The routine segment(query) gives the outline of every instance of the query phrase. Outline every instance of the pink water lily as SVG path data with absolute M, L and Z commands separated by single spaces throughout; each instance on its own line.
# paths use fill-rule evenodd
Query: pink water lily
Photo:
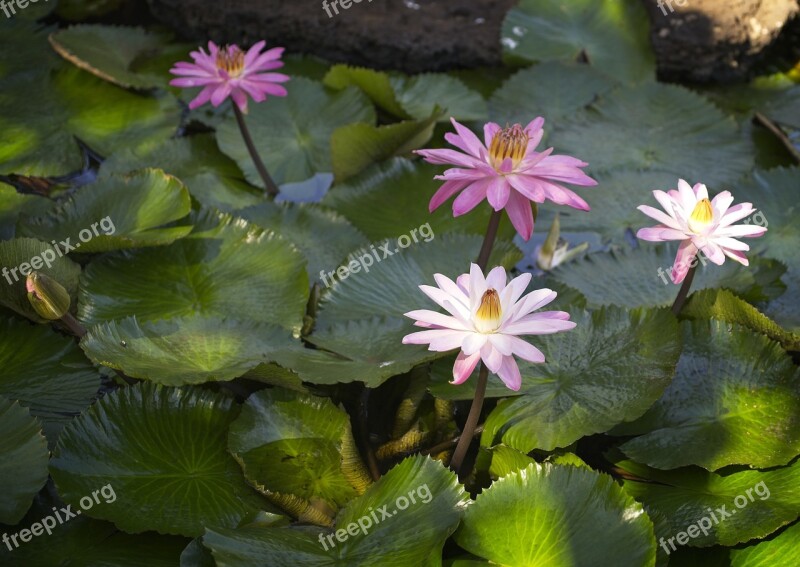
M 485 198 L 496 212 L 505 208 L 514 227 L 523 239 L 530 240 L 534 224 L 531 202 L 543 203 L 546 199 L 558 204 L 588 211 L 590 207 L 582 198 L 561 184 L 566 183 L 582 186 L 593 186 L 598 183 L 581 170 L 587 163 L 570 156 L 552 155 L 553 147 L 539 153 L 535 150 L 542 138 L 544 118 L 538 117 L 523 128 L 519 123 L 502 129 L 497 123 L 487 123 L 484 127 L 484 143 L 466 127 L 451 119 L 457 133 L 447 133 L 444 138 L 462 152 L 450 149 L 417 150 L 429 163 L 456 165 L 435 178 L 446 181 L 430 200 L 429 209 L 433 211 L 454 195 L 460 193 L 453 203 L 453 215 L 459 216 L 469 212 Z
M 246 53 L 236 45 L 218 46 L 213 42 L 208 43 L 208 54 L 201 48 L 190 53 L 195 63 L 177 62 L 169 72 L 180 77 L 171 81 L 170 85 L 184 88 L 203 87 L 202 91 L 189 104 L 190 108 L 194 109 L 210 101 L 215 108 L 230 96 L 242 112 L 247 113 L 248 95 L 256 102 L 262 102 L 268 96 L 286 96 L 287 90 L 280 84 L 290 80 L 289 76 L 279 73 L 267 72 L 284 66 L 281 57 L 285 48 L 278 47 L 262 52 L 267 42 L 260 41 L 249 49 Z
M 699 183 L 692 187 L 682 179 L 678 183 L 678 189 L 667 192 L 656 190 L 652 193 L 667 213 L 644 204 L 637 208 L 645 214 L 661 223 L 653 227 L 640 229 L 637 233 L 638 238 L 649 241 L 681 241 L 671 273 L 671 279 L 676 284 L 682 283 L 699 250 L 712 262 L 718 265 L 723 264 L 726 256 L 746 266 L 750 263 L 743 252 L 750 250 L 748 245 L 735 238 L 740 237 L 760 237 L 767 231 L 766 227 L 748 224 L 733 225 L 735 222 L 747 217 L 756 211 L 751 203 L 743 203 L 730 207 L 734 199 L 729 191 L 723 191 L 710 200 L 706 186 Z
M 553 301 L 557 294 L 549 289 L 536 290 L 522 297 L 531 279 L 531 274 L 525 273 L 508 282 L 505 270 L 501 267 L 493 268 L 486 277 L 476 264 L 471 264 L 470 273 L 459 276 L 455 282 L 440 273 L 434 276 L 438 287 L 421 285 L 420 289 L 449 314 L 428 310 L 416 310 L 404 314 L 415 320 L 415 325 L 429 329 L 403 337 L 403 344 L 429 344 L 429 350 L 441 352 L 460 349 L 453 371 L 453 384 L 460 384 L 467 380 L 480 360 L 484 362 L 489 371 L 497 374 L 509 389 L 516 391 L 521 387 L 521 374 L 514 356 L 536 363 L 544 362 L 545 357 L 539 349 L 522 339 L 518 335 L 536 335 L 556 333 L 574 328 L 576 323 L 569 321 L 569 314 L 561 311 L 532 312 Z

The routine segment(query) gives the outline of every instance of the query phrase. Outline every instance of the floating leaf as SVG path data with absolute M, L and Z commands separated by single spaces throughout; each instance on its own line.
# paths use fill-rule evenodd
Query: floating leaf
M 619 447 L 634 460 L 662 469 L 672 469 L 687 465 L 698 465 L 712 471 L 733 464 L 741 464 L 761 468 L 785 465 L 800 453 L 800 372 L 777 344 L 748 330 L 711 320 L 684 324 L 684 347 L 672 382 L 658 401 L 641 418 L 620 428 L 618 432 L 624 434 L 642 434 Z
M 29 415 L 28 410 L 0 395 L 0 431 L 4 431 L 0 443 L 0 454 L 4 455 L 0 467 L 0 483 L 4 487 L 0 499 L 0 522 L 11 526 L 21 520 L 31 505 L 33 498 L 44 485 L 48 477 L 47 467 L 48 457 L 47 444 L 37 420 Z
M 192 231 L 192 226 L 160 227 L 184 217 L 190 212 L 191 202 L 187 189 L 179 180 L 156 169 L 146 169 L 123 176 L 109 176 L 77 190 L 66 202 L 54 206 L 47 216 L 22 220 L 19 227 L 21 233 L 46 241 L 67 242 L 60 247 L 68 253 L 68 246 L 74 246 L 76 252 L 88 253 L 168 244 Z
M 119 390 L 101 399 L 63 431 L 51 461 L 50 470 L 63 500 L 77 507 L 81 498 L 106 485 L 111 485 L 116 496 L 113 502 L 102 502 L 83 512 L 90 517 L 112 521 L 122 530 L 131 533 L 154 530 L 160 533 L 197 537 L 208 527 L 234 527 L 245 517 L 263 508 L 264 501 L 247 485 L 235 460 L 226 451 L 227 428 L 239 411 L 229 399 L 197 389 L 171 389 L 144 383 Z
M 584 54 L 591 65 L 608 74 L 624 81 L 642 81 L 654 78 L 655 63 L 650 44 L 649 33 L 650 25 L 644 7 L 632 2 L 620 2 L 616 0 L 575 0 L 566 4 L 557 0 L 524 0 L 516 7 L 511 9 L 505 19 L 502 32 L 502 42 L 506 58 L 526 61 L 573 60 Z
M 282 98 L 273 98 L 268 103 L 253 105 L 245 118 L 255 144 L 275 182 L 281 184 L 305 180 L 320 172 L 332 172 L 330 141 L 332 134 L 338 127 L 355 122 L 375 123 L 374 109 L 364 95 L 354 88 L 349 88 L 337 93 L 331 94 L 320 84 L 301 77 L 294 77 L 287 85 L 289 96 Z M 217 138 L 220 149 L 236 161 L 250 183 L 263 188 L 263 182 L 257 173 L 234 118 L 229 117 L 217 128 Z
M 285 328 L 300 328 L 308 294 L 308 282 L 302 256 L 290 244 L 271 233 L 249 226 L 243 221 L 227 221 L 220 228 L 181 239 L 168 246 L 108 254 L 90 264 L 85 272 L 79 300 L 79 317 L 88 325 L 136 315 L 140 323 L 159 319 L 198 315 L 226 317 L 280 325 Z
M 640 505 L 622 491 L 610 476 L 583 468 L 532 463 L 520 471 L 507 475 L 482 492 L 472 506 L 468 507 L 462 525 L 454 536 L 457 543 L 469 552 L 489 560 L 491 564 L 522 566 L 545 565 L 576 567 L 588 565 L 616 565 L 653 567 L 655 563 L 655 541 L 652 523 Z
M 80 344 L 88 357 L 98 364 L 120 370 L 130 377 L 144 379 L 170 386 L 232 380 L 270 358 L 270 353 L 278 348 L 285 347 L 292 342 L 289 333 L 282 328 L 266 324 L 209 317 L 177 318 L 139 323 L 135 317 L 100 324 L 90 329 Z
M 520 396 L 500 402 L 486 420 L 480 445 L 489 447 L 501 442 L 524 453 L 537 449 L 550 450 L 568 445 L 584 436 L 605 431 L 617 423 L 638 418 L 661 396 L 673 376 L 680 351 L 677 321 L 667 310 L 627 310 L 607 308 L 593 312 L 573 312 L 571 319 L 577 323 L 576 329 L 564 333 L 537 336 L 533 342 L 546 356 L 545 364 L 532 364 L 521 361 L 522 387 Z

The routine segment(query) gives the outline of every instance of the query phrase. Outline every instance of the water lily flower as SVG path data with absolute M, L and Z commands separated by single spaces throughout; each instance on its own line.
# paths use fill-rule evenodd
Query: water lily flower
M 730 207 L 734 199 L 730 191 L 723 191 L 710 200 L 706 186 L 700 182 L 692 187 L 682 179 L 678 183 L 678 189 L 667 192 L 656 190 L 652 192 L 667 213 L 643 204 L 637 209 L 661 223 L 654 227 L 640 229 L 637 233 L 638 238 L 649 241 L 681 241 L 671 273 L 671 279 L 676 284 L 682 283 L 699 250 L 712 262 L 718 265 L 723 264 L 726 256 L 746 266 L 749 264 L 744 252 L 749 250 L 749 246 L 736 237 L 760 237 L 767 231 L 766 227 L 748 224 L 733 225 L 737 221 L 746 218 L 756 210 L 750 202 Z
M 453 203 L 453 215 L 459 216 L 469 212 L 485 198 L 495 211 L 506 210 L 514 227 L 524 240 L 530 240 L 534 223 L 531 202 L 542 203 L 546 200 L 587 211 L 591 208 L 583 199 L 562 185 L 566 183 L 582 186 L 593 186 L 598 183 L 581 170 L 587 163 L 570 156 L 552 155 L 553 147 L 539 153 L 535 150 L 542 138 L 544 119 L 539 116 L 524 127 L 520 123 L 503 129 L 496 123 L 487 123 L 484 127 L 484 143 L 466 127 L 451 118 L 456 133 L 446 133 L 445 139 L 460 150 L 444 149 L 417 150 L 429 163 L 456 165 L 435 178 L 445 182 L 430 201 L 429 208 L 432 212 L 455 194 L 460 193 Z
M 555 300 L 557 293 L 549 289 L 539 289 L 522 297 L 531 279 L 531 274 L 525 273 L 508 282 L 505 270 L 501 267 L 494 267 L 485 278 L 479 266 L 472 263 L 469 274 L 460 275 L 455 282 L 440 273 L 434 276 L 438 287 L 421 285 L 419 289 L 449 313 L 445 314 L 429 310 L 415 310 L 404 314 L 415 320 L 415 325 L 429 330 L 412 333 L 403 338 L 403 344 L 429 344 L 429 350 L 442 352 L 460 348 L 453 370 L 453 384 L 461 384 L 471 375 L 479 360 L 483 361 L 490 372 L 496 373 L 510 390 L 519 391 L 521 384 L 521 374 L 514 356 L 536 363 L 545 362 L 543 352 L 518 336 L 550 334 L 575 328 L 575 323 L 569 320 L 569 314 L 562 311 L 532 312 Z
M 278 47 L 262 52 L 267 42 L 260 41 L 251 47 L 246 53 L 236 45 L 228 45 L 220 47 L 210 41 L 208 45 L 208 53 L 201 48 L 190 53 L 195 63 L 177 62 L 169 72 L 180 77 L 172 80 L 169 85 L 186 88 L 193 87 L 203 87 L 202 91 L 190 102 L 189 107 L 194 109 L 210 101 L 215 108 L 230 96 L 242 112 L 247 113 L 248 95 L 256 102 L 263 102 L 268 95 L 275 96 L 286 96 L 287 90 L 279 84 L 287 81 L 291 78 L 285 74 L 268 72 L 283 66 L 281 59 L 284 48 Z

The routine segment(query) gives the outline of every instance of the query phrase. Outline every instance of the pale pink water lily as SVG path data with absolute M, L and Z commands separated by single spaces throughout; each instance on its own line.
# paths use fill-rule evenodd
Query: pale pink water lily
M 190 108 L 194 109 L 210 101 L 216 108 L 230 96 L 242 112 L 247 112 L 248 96 L 256 102 L 262 102 L 268 96 L 286 96 L 287 90 L 280 84 L 290 80 L 289 76 L 280 73 L 268 72 L 284 66 L 281 57 L 285 48 L 278 47 L 262 52 L 267 42 L 259 41 L 246 52 L 236 45 L 217 46 L 213 41 L 208 43 L 208 53 L 201 48 L 190 53 L 195 63 L 177 62 L 169 72 L 180 77 L 171 81 L 170 85 L 184 88 L 203 87 L 202 91 L 189 104 Z
M 588 211 L 590 207 L 583 199 L 562 185 L 566 183 L 582 186 L 593 186 L 598 183 L 581 170 L 587 163 L 573 157 L 562 155 L 552 155 L 553 147 L 541 152 L 535 151 L 542 138 L 544 119 L 539 116 L 524 127 L 519 124 L 504 128 L 494 122 L 484 125 L 484 143 L 466 127 L 451 119 L 457 133 L 447 133 L 444 139 L 460 150 L 444 149 L 417 150 L 429 163 L 455 165 L 436 178 L 445 182 L 430 201 L 429 208 L 432 212 L 455 194 L 460 193 L 453 203 L 453 215 L 458 216 L 468 213 L 485 198 L 496 212 L 505 208 L 514 227 L 523 239 L 530 240 L 534 224 L 531 202 L 543 203 L 546 199 L 558 204 Z
M 744 252 L 749 250 L 749 246 L 736 237 L 760 237 L 767 231 L 766 227 L 748 224 L 733 225 L 735 222 L 747 217 L 756 211 L 750 202 L 731 206 L 734 199 L 730 191 L 723 191 L 710 200 L 706 186 L 699 183 L 692 187 L 682 179 L 678 181 L 678 189 L 667 192 L 656 190 L 652 193 L 667 213 L 644 204 L 638 207 L 641 212 L 662 223 L 654 227 L 640 229 L 637 233 L 638 238 L 649 241 L 681 241 L 671 273 L 672 281 L 676 284 L 683 282 L 694 258 L 700 250 L 712 262 L 718 265 L 723 264 L 726 256 L 746 266 L 749 264 Z
M 525 273 L 508 282 L 505 270 L 501 267 L 493 268 L 486 277 L 476 264 L 471 264 L 470 274 L 462 274 L 455 282 L 440 273 L 434 276 L 438 287 L 421 285 L 420 289 L 449 314 L 428 310 L 416 310 L 404 314 L 415 320 L 415 325 L 429 329 L 403 337 L 403 344 L 429 344 L 429 350 L 441 352 L 460 349 L 453 371 L 453 384 L 460 384 L 467 380 L 480 360 L 484 362 L 489 371 L 497 374 L 509 389 L 516 391 L 521 387 L 521 374 L 514 356 L 536 363 L 544 362 L 545 357 L 539 349 L 522 339 L 518 335 L 536 335 L 556 333 L 574 328 L 576 323 L 569 321 L 569 314 L 562 311 L 532 312 L 555 300 L 557 293 L 549 289 L 536 290 L 522 297 L 531 279 L 531 274 Z

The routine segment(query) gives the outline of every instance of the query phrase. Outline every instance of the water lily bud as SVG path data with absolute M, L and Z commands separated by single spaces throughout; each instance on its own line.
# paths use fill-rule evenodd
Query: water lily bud
M 26 282 L 27 296 L 32 306 L 39 316 L 48 320 L 57 320 L 62 318 L 69 310 L 71 300 L 68 292 L 61 284 L 46 275 L 35 272 L 31 272 L 28 276 Z

